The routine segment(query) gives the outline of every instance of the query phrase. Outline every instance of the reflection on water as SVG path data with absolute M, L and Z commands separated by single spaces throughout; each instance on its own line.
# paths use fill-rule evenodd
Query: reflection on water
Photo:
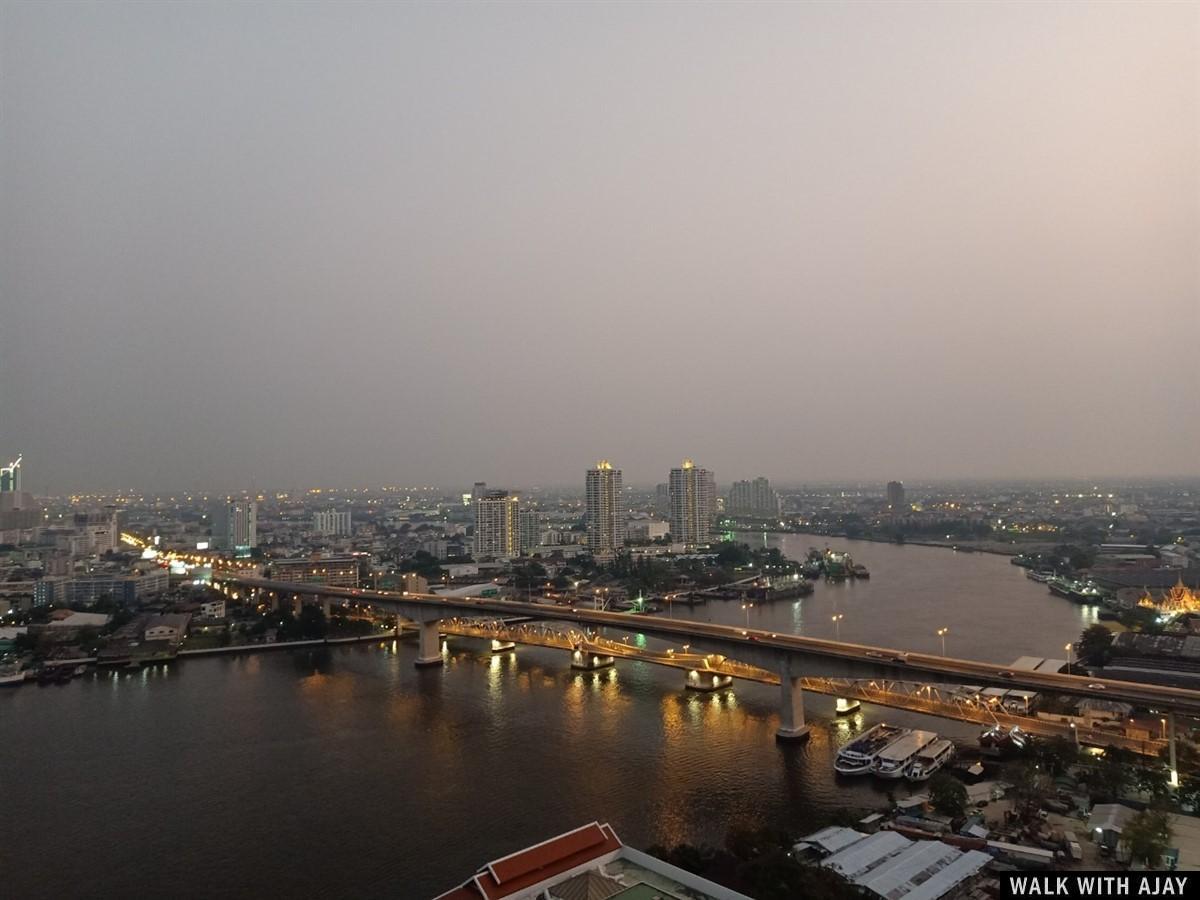
M 486 641 L 451 640 L 441 669 L 415 669 L 415 645 L 398 642 L 196 659 L 137 672 L 106 672 L 65 685 L 0 692 L 0 767 L 7 820 L 8 859 L 36 860 L 48 834 L 73 852 L 56 856 L 54 866 L 9 866 L 5 888 L 12 897 L 63 896 L 86 884 L 90 894 L 338 896 L 432 896 L 470 873 L 482 862 L 593 819 L 607 820 L 633 845 L 722 840 L 728 826 L 774 825 L 802 830 L 823 810 L 874 807 L 888 789 L 867 779 L 834 780 L 831 761 L 839 745 L 882 720 L 972 739 L 976 727 L 865 705 L 853 715 L 835 717 L 833 697 L 806 696 L 812 738 L 802 745 L 776 744 L 778 688 L 744 683 L 712 694 L 684 691 L 684 672 L 626 660 L 599 672 L 572 671 L 567 651 L 526 647 L 493 656 Z M 1001 558 L 869 544 L 852 546 L 855 557 L 872 569 L 872 582 L 838 586 L 821 583 L 810 598 L 752 611 L 773 630 L 826 629 L 833 602 L 846 614 L 842 636 L 926 650 L 933 646 L 932 623 L 952 627 L 950 651 L 995 660 L 1053 652 L 1082 628 L 1081 609 L 1049 595 Z M 714 604 L 692 614 L 723 622 L 743 616 L 738 604 Z M 800 555 L 814 539 L 790 535 L 789 555 Z M 203 888 L 177 878 L 178 871 L 204 871 Z M 901 797 L 908 787 L 888 784 Z

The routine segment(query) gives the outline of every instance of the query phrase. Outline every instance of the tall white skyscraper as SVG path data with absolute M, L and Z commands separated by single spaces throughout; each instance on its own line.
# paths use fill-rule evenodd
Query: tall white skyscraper
M 716 504 L 715 478 L 711 471 L 696 466 L 691 459 L 685 459 L 681 467 L 672 469 L 668 480 L 670 499 L 670 520 L 672 539 L 690 546 L 705 543 L 709 540 L 715 520 Z
M 593 553 L 612 552 L 624 546 L 626 517 L 622 502 L 622 471 L 614 468 L 608 460 L 602 460 L 586 474 L 585 493 L 587 523 L 587 544 Z
M 521 551 L 519 497 L 502 490 L 488 490 L 475 501 L 475 523 L 474 546 L 476 556 L 507 557 L 519 556 Z

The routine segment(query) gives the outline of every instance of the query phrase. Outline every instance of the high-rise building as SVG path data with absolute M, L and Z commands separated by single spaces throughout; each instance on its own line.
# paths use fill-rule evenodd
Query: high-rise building
M 614 468 L 608 460 L 600 460 L 594 468 L 587 471 L 585 482 L 585 492 L 587 543 L 592 553 L 610 553 L 624 546 L 626 517 L 622 502 L 622 471 Z
M 471 495 L 471 502 L 474 503 L 476 502 L 487 493 L 487 487 L 486 482 L 479 481 L 474 483 Z
M 886 488 L 887 500 L 890 509 L 894 511 L 901 511 L 906 508 L 905 497 L 905 489 L 903 483 L 899 481 L 889 481 Z
M 772 490 L 768 479 L 760 476 L 752 481 L 737 481 L 731 486 L 726 511 L 732 515 L 739 515 L 760 518 L 774 518 L 778 516 L 780 507 L 778 495 Z
M 73 519 L 74 528 L 79 532 L 81 539 L 77 545 L 81 549 L 89 553 L 100 554 L 118 549 L 120 544 L 120 534 L 117 508 L 112 505 L 100 511 L 74 514 Z
M 351 519 L 351 514 L 350 510 L 340 511 L 334 508 L 314 513 L 313 520 L 313 530 L 319 534 L 330 536 L 349 536 L 352 530 Z
M 715 478 L 712 472 L 696 466 L 691 459 L 685 459 L 681 467 L 672 469 L 669 476 L 671 533 L 674 540 L 690 546 L 705 543 L 709 540 L 715 520 L 716 502 Z
M 518 516 L 519 526 L 519 546 L 521 554 L 529 554 L 541 544 L 541 517 L 537 511 L 531 508 L 520 507 Z
M 7 466 L 0 467 L 0 493 L 16 493 L 21 491 L 21 469 L 22 455 L 19 454 L 17 458 Z
M 670 489 L 668 483 L 660 483 L 656 485 L 655 494 L 655 512 L 662 517 L 669 517 L 670 513 Z
M 502 490 L 487 490 L 475 501 L 475 525 L 474 544 L 476 556 L 509 557 L 520 556 L 520 539 L 519 497 Z
M 214 549 L 242 551 L 257 547 L 257 502 L 250 500 L 221 500 L 212 509 L 212 532 L 211 545 Z

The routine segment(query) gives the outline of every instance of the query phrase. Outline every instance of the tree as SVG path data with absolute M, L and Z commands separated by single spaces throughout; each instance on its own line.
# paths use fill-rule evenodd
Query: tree
M 1088 780 L 1089 792 L 1094 799 L 1115 800 L 1130 783 L 1135 768 L 1136 758 L 1134 752 L 1111 745 L 1105 749 L 1101 762 L 1096 767 Z
M 958 818 L 965 815 L 968 807 L 968 795 L 965 787 L 962 782 L 945 772 L 939 772 L 930 779 L 929 786 L 930 801 L 936 810 L 953 818 Z
M 1084 660 L 1097 665 L 1102 665 L 1107 662 L 1114 635 L 1103 624 L 1094 624 L 1085 629 L 1076 645 L 1076 651 L 1080 660 Z
M 1010 794 L 1014 801 L 1014 811 L 1023 819 L 1030 819 L 1036 816 L 1046 799 L 1052 795 L 1054 788 L 1052 778 L 1040 769 L 1038 765 L 1025 761 L 1014 764 L 1006 769 L 1005 780 L 1013 784 Z
M 1078 763 L 1080 756 L 1080 750 L 1074 741 L 1068 738 L 1059 736 L 1044 740 L 1039 740 L 1034 743 L 1034 751 L 1041 767 L 1052 776 L 1066 774 L 1070 768 Z
M 1169 846 L 1172 837 L 1171 816 L 1166 810 L 1151 808 L 1138 813 L 1125 827 L 1122 832 L 1121 841 L 1128 848 L 1132 860 L 1143 862 L 1149 868 L 1156 867 Z
M 1133 781 L 1138 790 L 1143 792 L 1158 800 L 1165 799 L 1170 793 L 1169 773 L 1163 766 L 1149 765 L 1141 765 L 1134 770 Z

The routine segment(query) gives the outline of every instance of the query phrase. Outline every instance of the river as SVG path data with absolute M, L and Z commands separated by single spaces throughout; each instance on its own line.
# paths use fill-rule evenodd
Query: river
M 733 691 L 705 697 L 682 691 L 682 672 L 629 661 L 603 673 L 574 674 L 563 651 L 529 647 L 492 659 L 482 642 L 455 638 L 443 668 L 417 670 L 413 644 L 397 642 L 193 659 L 137 672 L 100 672 L 61 686 L 28 686 L 0 691 L 0 798 L 6 895 L 18 898 L 87 895 L 355 897 L 379 893 L 406 898 L 428 897 L 445 890 L 489 860 L 590 820 L 609 821 L 630 844 L 721 841 L 728 826 L 805 828 L 824 812 L 843 807 L 872 809 L 885 791 L 869 779 L 833 780 L 832 754 L 850 735 L 883 719 L 969 739 L 976 727 L 868 706 L 848 720 L 832 716 L 832 699 L 808 695 L 812 739 L 799 747 L 775 743 L 777 688 L 738 683 Z M 872 571 L 870 582 L 819 583 L 812 597 L 751 609 L 752 625 L 831 637 L 836 610 L 844 639 L 928 652 L 941 650 L 933 631 L 947 626 L 950 654 L 1007 663 L 1020 654 L 1055 656 L 1090 621 L 1090 612 L 1051 595 L 1002 557 L 794 535 L 766 536 L 797 557 L 811 545 L 848 549 Z M 715 621 L 745 621 L 739 604 L 715 603 L 692 614 Z

